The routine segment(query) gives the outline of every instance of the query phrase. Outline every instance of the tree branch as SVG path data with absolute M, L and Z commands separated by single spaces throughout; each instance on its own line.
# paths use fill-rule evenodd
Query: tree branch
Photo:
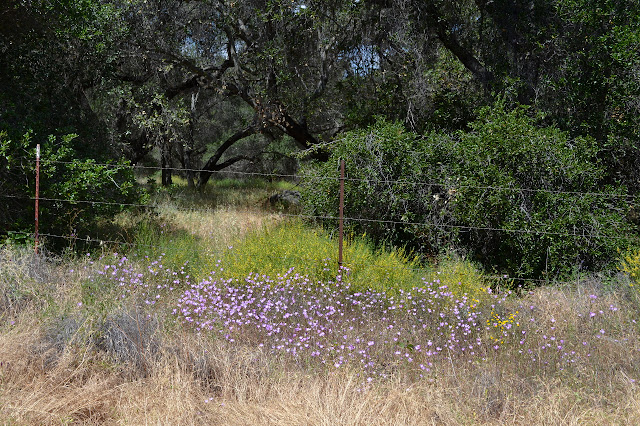
M 494 75 L 475 57 L 471 51 L 463 46 L 452 31 L 454 25 L 444 18 L 442 14 L 433 1 L 429 1 L 424 5 L 426 13 L 424 15 L 429 26 L 444 46 L 456 56 L 468 70 L 472 72 L 477 79 L 486 87 L 494 80 Z
M 248 158 L 243 156 L 238 156 L 221 163 L 217 163 L 225 152 L 227 150 L 237 142 L 253 134 L 257 133 L 258 129 L 256 125 L 251 125 L 238 131 L 228 138 L 216 151 L 203 167 L 199 174 L 197 186 L 199 188 L 203 187 L 209 180 L 213 172 L 220 170 L 240 160 Z

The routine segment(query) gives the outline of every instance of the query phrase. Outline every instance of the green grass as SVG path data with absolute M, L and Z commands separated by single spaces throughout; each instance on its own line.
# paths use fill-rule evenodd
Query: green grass
M 486 295 L 486 289 L 491 286 L 494 282 L 482 272 L 481 268 L 469 260 L 459 256 L 454 253 L 450 253 L 441 257 L 436 264 L 425 270 L 424 278 L 428 281 L 433 282 L 438 282 L 442 285 L 448 287 L 454 294 L 458 295 L 467 294 L 476 298 Z
M 241 279 L 253 273 L 274 277 L 291 269 L 316 281 L 335 280 L 338 273 L 338 240 L 321 228 L 309 226 L 298 220 L 289 220 L 274 227 L 257 230 L 237 241 L 223 255 L 220 260 L 228 277 Z M 354 290 L 360 291 L 368 289 L 389 292 L 396 292 L 400 289 L 408 289 L 422 284 L 422 278 L 426 271 L 415 259 L 400 249 L 386 248 L 375 249 L 364 237 L 351 236 L 345 239 L 343 253 L 344 280 L 349 280 Z
M 186 182 L 177 177 L 172 187 L 160 190 L 155 194 L 156 214 L 128 216 L 124 219 L 132 245 L 129 251 L 155 258 L 162 256 L 165 264 L 176 271 L 184 267 L 193 280 L 202 280 L 221 265 L 226 277 L 242 279 L 254 273 L 274 277 L 291 269 L 316 281 L 335 280 L 338 273 L 338 243 L 336 234 L 298 219 L 277 219 L 279 213 L 273 212 L 274 218 L 249 226 L 245 224 L 256 215 L 266 217 L 270 207 L 266 207 L 268 197 L 276 191 L 293 188 L 291 182 L 273 182 L 257 179 L 214 179 L 201 193 L 186 189 Z M 443 256 L 437 264 L 422 265 L 415 257 L 401 249 L 390 247 L 377 247 L 364 236 L 349 235 L 345 238 L 343 255 L 344 279 L 350 282 L 354 291 L 373 290 L 392 293 L 423 285 L 424 281 L 437 282 L 459 295 L 466 293 L 479 298 L 491 283 L 476 265 L 465 259 L 451 255 Z M 184 210 L 186 205 L 192 206 L 193 211 Z
M 129 251 L 140 256 L 147 256 L 154 259 L 162 256 L 164 265 L 173 270 L 179 270 L 183 268 L 190 274 L 197 278 L 205 276 L 206 272 L 203 271 L 208 263 L 207 255 L 208 251 L 206 244 L 199 236 L 192 234 L 183 229 L 179 225 L 158 217 L 145 216 L 140 220 L 135 228 L 134 239 Z
M 194 279 L 202 279 L 211 272 L 212 259 L 219 259 L 231 240 L 237 238 L 231 234 L 244 235 L 246 229 L 256 225 L 252 222 L 261 223 L 271 209 L 267 202 L 270 195 L 283 190 L 295 188 L 292 182 L 278 181 L 273 182 L 262 179 L 213 179 L 203 189 L 198 191 L 188 188 L 185 179 L 174 176 L 173 185 L 167 188 L 158 187 L 155 183 L 150 186 L 151 195 L 149 205 L 154 208 L 146 213 L 126 212 L 117 217 L 113 227 L 128 246 L 120 246 L 120 251 L 156 258 L 162 255 L 164 263 L 172 269 L 180 269 L 184 267 Z M 159 182 L 159 174 L 150 178 L 151 182 Z
M 266 202 L 269 196 L 285 190 L 292 190 L 296 189 L 296 184 L 288 181 L 271 181 L 259 178 L 236 179 L 230 178 L 213 178 L 202 188 L 198 190 L 188 188 L 186 180 L 178 176 L 173 177 L 173 184 L 167 188 L 160 188 L 160 175 L 156 174 L 150 180 L 151 184 L 150 190 L 155 193 L 154 202 L 160 204 L 167 203 L 182 207 L 196 208 L 228 206 L 262 208 L 266 206 Z

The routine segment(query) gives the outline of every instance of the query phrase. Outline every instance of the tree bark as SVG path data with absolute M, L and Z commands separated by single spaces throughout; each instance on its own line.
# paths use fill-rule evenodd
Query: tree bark
M 169 187 L 172 183 L 172 171 L 171 167 L 172 163 L 171 158 L 171 147 L 168 141 L 164 138 L 160 141 L 161 161 L 161 183 L 163 187 Z
M 236 156 L 222 163 L 218 163 L 224 153 L 227 150 L 237 142 L 245 138 L 258 132 L 258 128 L 254 125 L 250 125 L 241 130 L 238 131 L 230 137 L 219 147 L 211 158 L 207 162 L 199 173 L 198 178 L 197 187 L 200 188 L 204 187 L 210 178 L 212 173 L 223 169 L 241 160 L 247 160 L 251 157 L 243 156 Z
M 424 4 L 424 15 L 429 26 L 444 46 L 446 48 L 457 57 L 464 66 L 486 87 L 490 85 L 494 80 L 494 76 L 473 54 L 470 50 L 462 45 L 452 30 L 455 26 L 444 18 L 443 15 L 433 1 L 429 1 Z

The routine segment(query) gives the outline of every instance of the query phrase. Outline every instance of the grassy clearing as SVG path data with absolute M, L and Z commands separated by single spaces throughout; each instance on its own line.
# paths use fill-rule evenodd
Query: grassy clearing
M 21 424 L 97 423 L 124 424 L 520 424 L 634 424 L 640 422 L 640 326 L 637 318 L 640 302 L 636 288 L 627 276 L 579 278 L 573 284 L 553 285 L 517 295 L 487 289 L 491 281 L 469 262 L 450 256 L 435 266 L 423 267 L 401 252 L 374 249 L 364 240 L 351 237 L 344 253 L 349 272 L 336 278 L 335 241 L 324 231 L 281 219 L 274 211 L 261 212 L 258 199 L 254 205 L 228 203 L 195 213 L 164 203 L 155 217 L 127 218 L 137 227 L 138 250 L 68 259 L 37 257 L 28 250 L 8 246 L 0 249 L 0 415 L 6 422 Z

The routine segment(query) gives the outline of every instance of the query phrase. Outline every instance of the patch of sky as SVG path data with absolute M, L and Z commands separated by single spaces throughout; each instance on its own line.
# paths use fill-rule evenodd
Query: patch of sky
M 341 55 L 342 59 L 349 60 L 350 68 L 347 74 L 353 74 L 362 76 L 367 75 L 376 70 L 380 69 L 381 57 L 376 47 L 368 45 L 361 45 Z

